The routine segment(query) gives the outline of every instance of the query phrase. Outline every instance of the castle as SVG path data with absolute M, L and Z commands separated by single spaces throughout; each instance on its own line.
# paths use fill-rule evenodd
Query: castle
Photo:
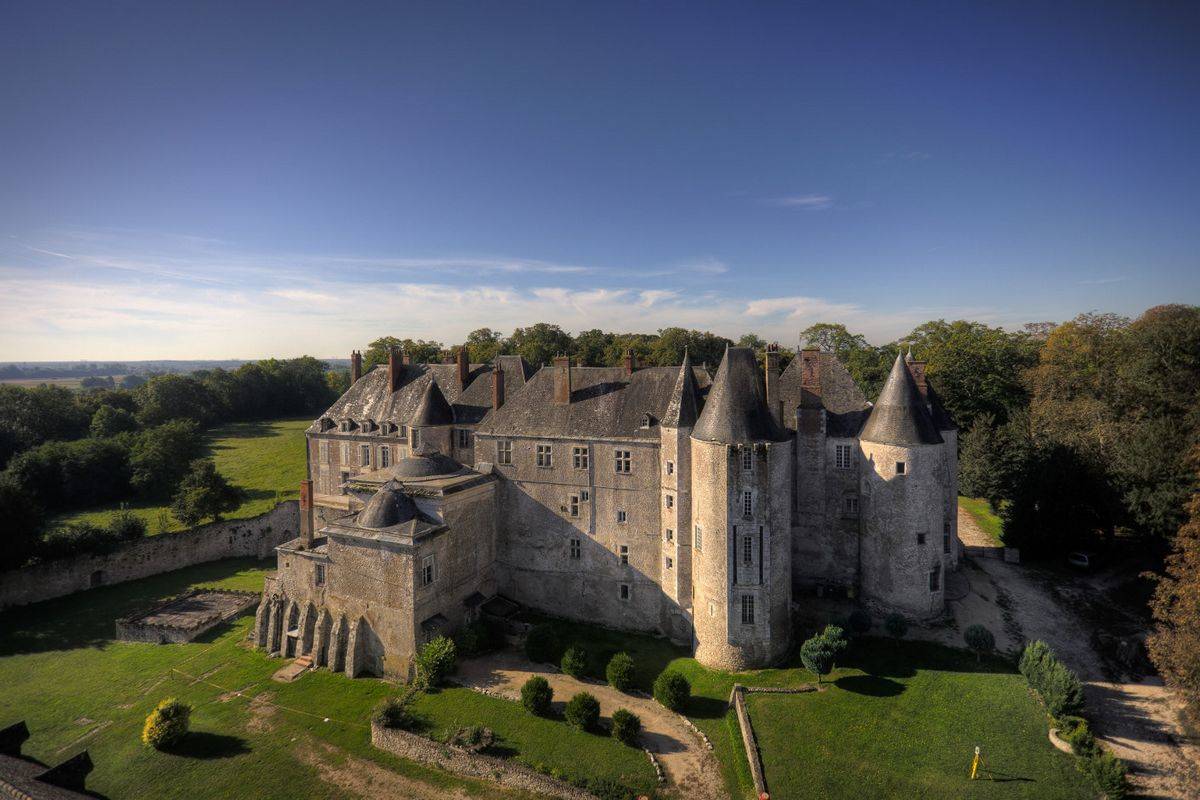
M 770 346 L 759 363 L 750 348 L 728 348 L 714 376 L 685 357 L 679 367 L 639 367 L 629 354 L 621 367 L 580 367 L 561 357 L 536 371 L 519 356 L 499 356 L 492 365 L 470 364 L 464 347 L 453 364 L 414 364 L 394 351 L 386 364 L 362 375 L 360 353 L 352 354 L 352 387 L 307 430 L 309 478 L 302 487 L 300 537 L 278 547 L 278 571 L 267 583 L 252 635 L 261 648 L 349 674 L 406 675 L 421 643 L 476 619 L 496 596 L 553 614 L 625 629 L 657 632 L 691 646 L 702 664 L 727 669 L 759 668 L 779 660 L 792 644 L 792 608 L 816 592 L 853 597 L 876 609 L 925 620 L 944 614 L 945 573 L 958 563 L 956 429 L 919 362 L 898 355 L 877 402 L 869 404 L 843 365 L 831 354 L 804 349 L 781 371 L 778 346 Z

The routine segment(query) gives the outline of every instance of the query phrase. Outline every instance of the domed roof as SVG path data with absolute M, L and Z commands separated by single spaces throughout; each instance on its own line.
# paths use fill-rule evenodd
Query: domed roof
M 397 461 L 389 470 L 391 474 L 400 479 L 428 477 L 456 473 L 462 470 L 463 466 L 458 462 L 435 451 L 423 454 L 416 454 Z
M 381 487 L 367 503 L 358 516 L 357 523 L 360 527 L 375 529 L 388 528 L 409 521 L 417 516 L 417 509 L 414 502 L 400 490 L 399 485 L 394 481 L 390 481 Z

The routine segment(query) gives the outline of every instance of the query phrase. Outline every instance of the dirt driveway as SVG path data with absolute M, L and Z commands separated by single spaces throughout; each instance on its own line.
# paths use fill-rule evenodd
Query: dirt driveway
M 678 796 L 699 800 L 719 800 L 724 797 L 724 785 L 717 760 L 680 718 L 651 699 L 621 693 L 604 683 L 578 680 L 528 661 L 523 655 L 510 649 L 486 656 L 461 661 L 455 679 L 463 685 L 500 694 L 515 700 L 519 699 L 520 687 L 532 675 L 541 675 L 551 684 L 557 704 L 581 691 L 592 693 L 599 701 L 602 716 L 609 717 L 617 709 L 623 707 L 638 715 L 642 723 L 641 744 L 656 756 Z

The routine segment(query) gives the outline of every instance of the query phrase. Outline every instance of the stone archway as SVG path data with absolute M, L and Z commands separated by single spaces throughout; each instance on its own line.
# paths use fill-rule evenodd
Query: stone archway
M 300 606 L 294 601 L 289 604 L 285 618 L 283 652 L 284 658 L 293 658 L 297 656 L 297 648 L 299 636 Z
M 322 608 L 315 629 L 313 651 L 313 667 L 320 667 L 327 666 L 330 660 L 329 648 L 333 623 L 331 615 L 327 609 Z
M 299 655 L 307 655 L 312 652 L 317 619 L 317 611 L 313 604 L 309 602 L 301 616 L 299 627 L 300 631 L 299 640 Z

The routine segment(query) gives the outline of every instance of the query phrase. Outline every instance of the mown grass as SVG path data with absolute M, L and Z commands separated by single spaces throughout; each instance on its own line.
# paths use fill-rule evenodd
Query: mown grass
M 400 688 L 377 679 L 350 679 L 324 671 L 308 672 L 290 685 L 269 680 L 284 663 L 246 646 L 252 617 L 245 616 L 189 645 L 157 645 L 115 642 L 114 619 L 195 585 L 260 590 L 268 563 L 242 559 L 217 562 L 0 613 L 0 727 L 25 719 L 32 733 L 25 752 L 49 764 L 58 762 L 86 748 L 97 766 L 87 781 L 90 789 L 115 800 L 123 798 L 334 798 L 359 796 L 330 773 L 363 774 L 353 760 L 378 765 L 451 797 L 459 790 L 476 797 L 523 797 L 518 793 L 420 766 L 377 751 L 369 743 L 369 718 L 376 705 Z M 524 762 L 560 772 L 566 778 L 606 778 L 645 790 L 654 787 L 654 774 L 644 755 L 607 737 L 571 730 L 565 722 L 533 718 L 516 704 L 453 687 L 421 698 L 417 708 L 438 735 L 477 723 L 494 728 L 506 753 Z M 193 704 L 192 727 L 196 732 L 177 753 L 161 753 L 142 747 L 139 737 L 144 718 L 158 701 L 172 695 Z
M 281 501 L 298 498 L 298 488 L 306 473 L 304 431 L 312 420 L 297 419 L 260 422 L 234 423 L 212 429 L 206 435 L 205 455 L 213 458 L 220 473 L 232 483 L 245 491 L 245 500 L 236 510 L 226 515 L 227 519 L 241 519 L 253 517 L 268 511 Z M 179 530 L 183 527 L 170 513 L 169 504 L 147 503 L 130 503 L 125 506 L 135 515 L 145 520 L 150 534 Z M 121 507 L 121 503 L 60 516 L 52 524 L 88 522 L 104 526 Z
M 982 531 L 990 537 L 995 545 L 1002 546 L 1002 521 L 991 509 L 988 501 L 980 498 L 971 498 L 959 496 L 958 500 L 959 504 L 971 517 Z

